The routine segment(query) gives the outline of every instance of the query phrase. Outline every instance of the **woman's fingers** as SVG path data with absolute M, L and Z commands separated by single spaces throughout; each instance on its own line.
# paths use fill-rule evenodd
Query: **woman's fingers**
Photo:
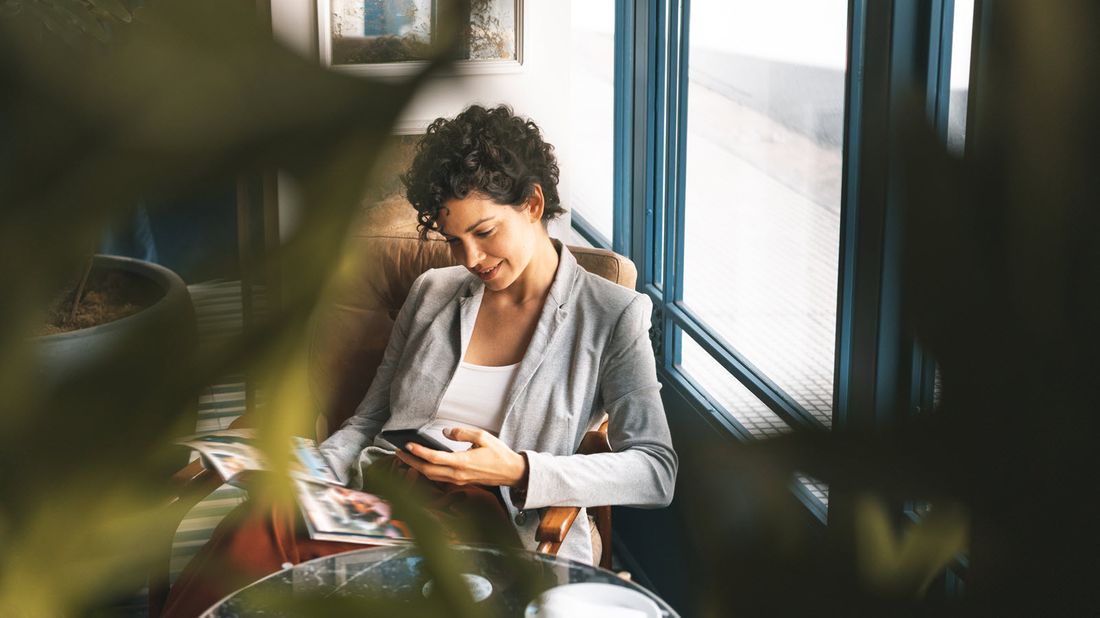
M 466 428 L 450 428 L 447 433 L 450 439 L 469 441 L 481 447 L 458 453 L 439 451 L 413 443 L 406 444 L 407 452 L 397 451 L 398 458 L 431 480 L 462 484 L 473 483 L 490 485 L 513 484 L 516 480 L 517 474 L 522 475 L 522 463 L 518 466 L 514 465 L 513 458 L 522 461 L 522 457 L 517 455 L 490 433 L 482 430 Z M 514 468 L 519 473 L 513 473 Z
M 395 452 L 395 457 L 400 461 L 411 468 L 420 471 L 420 462 L 414 457 L 410 456 L 405 453 L 401 451 Z
M 455 453 L 450 453 L 427 448 L 415 443 L 408 443 L 405 448 L 415 456 L 431 463 L 446 465 L 455 465 Z
M 464 484 L 466 480 L 460 471 L 444 465 L 436 465 L 404 452 L 399 451 L 395 453 L 397 458 L 419 472 L 430 480 L 446 482 L 457 484 Z
M 420 458 L 398 450 L 395 455 L 398 459 L 417 471 L 433 480 L 441 480 L 437 478 L 440 467 L 432 464 Z
M 488 432 L 480 429 L 460 427 L 453 427 L 448 429 L 445 433 L 450 440 L 470 442 L 480 447 L 487 446 L 493 436 Z

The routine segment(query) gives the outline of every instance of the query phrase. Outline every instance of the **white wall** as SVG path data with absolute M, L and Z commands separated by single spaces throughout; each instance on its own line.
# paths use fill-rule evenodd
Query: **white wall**
M 317 12 L 315 0 L 271 0 L 271 6 L 273 29 L 278 40 L 307 57 L 312 58 L 317 58 Z
M 554 144 L 559 162 L 569 159 L 569 72 L 568 51 L 570 20 L 570 3 L 559 0 L 521 0 L 523 4 L 523 65 L 514 72 L 496 74 L 439 76 L 431 81 L 409 106 L 399 124 L 400 132 L 420 132 L 436 117 L 455 115 L 470 104 L 479 103 L 484 105 L 509 104 L 519 114 L 530 117 L 540 126 L 547 141 Z M 318 43 L 316 5 L 315 0 L 271 0 L 273 25 L 277 38 L 289 47 L 310 58 L 317 58 Z M 551 225 L 551 235 L 567 238 L 569 222 L 566 216 Z M 285 192 L 280 192 L 280 210 L 284 221 L 292 220 L 293 205 L 282 203 Z M 568 178 L 563 176 L 559 185 L 559 195 L 568 196 Z

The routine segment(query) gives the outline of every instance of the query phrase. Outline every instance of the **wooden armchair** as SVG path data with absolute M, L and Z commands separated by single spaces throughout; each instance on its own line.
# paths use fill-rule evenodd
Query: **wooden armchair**
M 396 316 L 415 278 L 428 269 L 453 265 L 449 249 L 440 236 L 420 242 L 416 228 L 415 210 L 403 199 L 392 199 L 369 207 L 350 246 L 354 263 L 364 265 L 358 278 L 343 284 L 334 301 L 319 312 L 311 333 L 310 354 L 310 385 L 318 414 L 316 434 L 319 443 L 353 414 L 379 366 Z M 222 484 L 219 477 L 196 460 L 173 475 L 174 495 L 170 505 L 181 521 L 187 511 Z M 632 289 L 636 280 L 636 268 L 629 259 L 606 250 L 569 247 L 582 268 Z M 577 507 L 551 507 L 544 512 L 537 534 L 539 552 L 556 554 L 580 511 Z M 168 552 L 150 575 L 149 590 L 150 617 L 159 616 L 167 595 L 171 537 L 167 541 Z M 589 508 L 599 535 L 599 566 L 611 567 L 611 507 Z M 599 428 L 585 434 L 578 452 L 588 454 L 610 451 L 606 419 Z M 242 416 L 232 423 L 231 428 L 249 427 L 262 420 L 257 412 L 250 417 Z

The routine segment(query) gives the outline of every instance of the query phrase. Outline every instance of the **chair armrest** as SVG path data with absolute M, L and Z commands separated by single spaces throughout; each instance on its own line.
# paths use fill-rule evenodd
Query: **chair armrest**
M 536 533 L 538 544 L 536 551 L 547 554 L 556 555 L 568 532 L 580 511 L 579 507 L 559 506 L 548 508 L 543 515 Z
M 546 510 L 541 519 L 536 535 L 538 543 L 537 552 L 556 555 L 568 532 L 580 512 L 580 507 L 556 506 Z M 597 430 L 587 432 L 584 437 L 578 450 L 578 454 L 592 454 L 608 452 L 612 451 L 607 434 L 607 421 L 605 420 Z
M 606 421 L 599 431 L 590 431 L 586 433 L 577 452 L 580 454 L 592 454 L 613 452 L 606 431 Z
M 228 428 L 231 429 L 240 429 L 253 428 L 257 427 L 256 419 L 254 415 L 244 414 L 232 420 Z
M 172 475 L 170 482 L 173 492 L 169 502 L 170 504 L 174 504 L 183 498 L 178 494 L 192 494 L 192 487 L 200 487 L 203 482 L 212 477 L 218 477 L 215 472 L 204 467 L 200 459 L 196 458 Z

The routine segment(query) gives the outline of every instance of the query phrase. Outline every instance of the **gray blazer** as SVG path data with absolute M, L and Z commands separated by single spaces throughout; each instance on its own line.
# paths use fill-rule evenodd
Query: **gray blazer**
M 651 508 L 667 506 L 672 500 L 677 464 L 661 400 L 649 335 L 651 303 L 648 297 L 585 271 L 562 243 L 554 241 L 560 256 L 559 265 L 527 351 L 507 395 L 507 413 L 498 438 L 518 452 L 526 453 L 530 468 L 526 496 L 513 495 L 504 487 L 505 502 L 522 541 L 533 549 L 541 509 L 551 506 L 626 505 Z M 393 446 L 379 437 L 381 430 L 418 427 L 432 421 L 459 361 L 461 336 L 472 333 L 485 285 L 461 266 L 429 270 L 415 280 L 397 319 L 377 375 L 353 417 L 319 447 L 337 473 L 352 486 L 362 487 L 362 469 L 383 455 L 393 453 Z M 559 556 L 593 563 L 589 519 L 581 513 L 560 549 Z M 584 433 L 601 423 L 604 410 L 609 416 L 608 436 L 614 453 L 575 455 Z

